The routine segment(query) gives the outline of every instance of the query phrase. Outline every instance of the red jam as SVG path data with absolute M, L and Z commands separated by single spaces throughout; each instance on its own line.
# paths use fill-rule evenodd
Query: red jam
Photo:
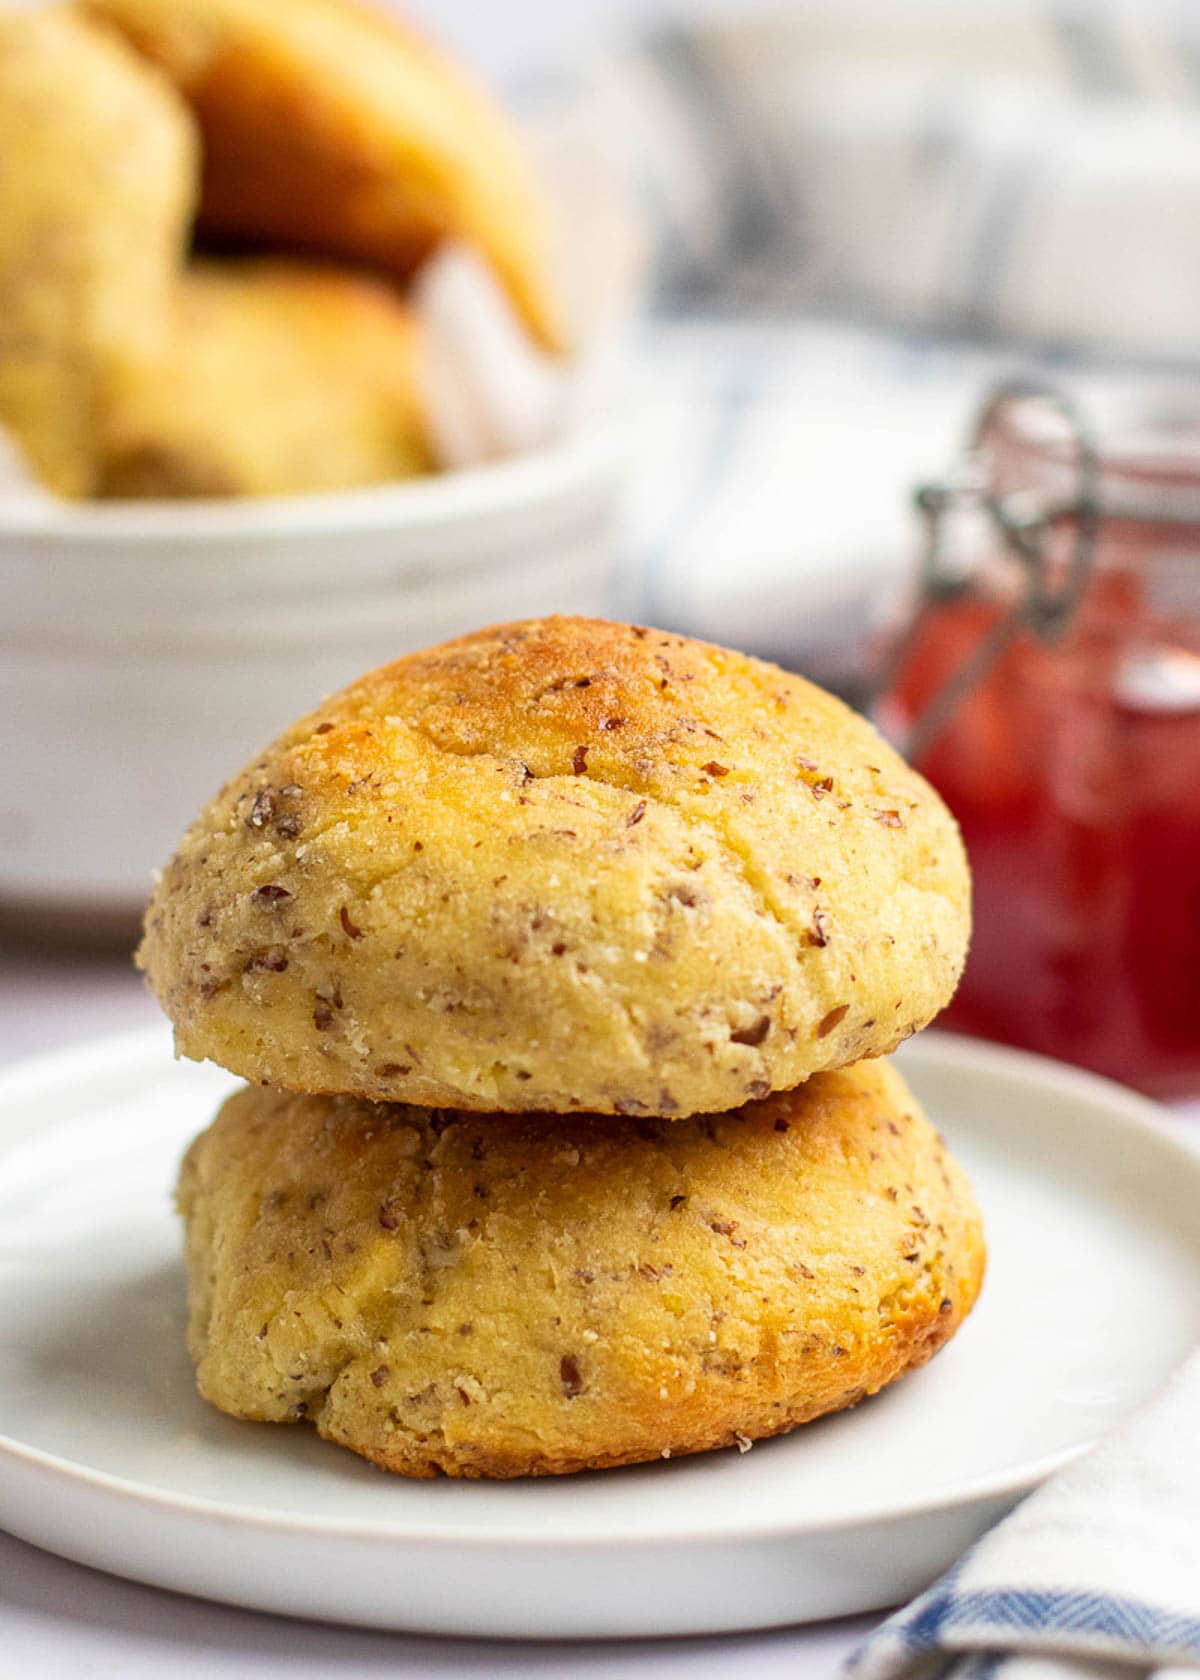
M 1164 1097 L 1200 1093 L 1200 526 L 1107 520 L 1091 581 L 1063 639 L 1048 645 L 1023 632 L 916 762 L 954 810 L 964 832 L 975 883 L 975 933 L 964 980 L 944 1024 L 1071 1061 Z M 885 704 L 886 717 L 904 727 L 1005 609 L 1004 590 L 982 589 L 932 609 Z

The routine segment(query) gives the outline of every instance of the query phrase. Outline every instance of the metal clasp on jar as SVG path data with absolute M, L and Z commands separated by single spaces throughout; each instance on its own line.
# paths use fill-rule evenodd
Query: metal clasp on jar
M 1026 630 L 1047 643 L 1059 638 L 1072 620 L 1090 574 L 1101 517 L 1099 456 L 1090 431 L 1070 399 L 1051 385 L 1015 379 L 996 386 L 985 399 L 972 426 L 964 458 L 943 479 L 919 485 L 913 495 L 923 528 L 916 609 L 884 662 L 875 697 L 886 696 L 924 628 L 929 613 L 973 587 L 972 569 L 962 564 L 947 536 L 951 520 L 968 512 L 981 516 L 1020 571 L 1022 581 L 1008 609 L 972 648 L 911 721 L 899 745 L 909 760 L 918 758 L 950 722 L 967 696 L 984 681 L 1003 652 L 1019 633 Z M 1070 459 L 1071 486 L 1067 496 L 1048 502 L 1029 490 L 998 489 L 989 449 L 1011 408 L 1037 402 L 1061 424 Z M 1074 535 L 1066 565 L 1051 563 L 1048 539 L 1056 525 L 1070 520 Z

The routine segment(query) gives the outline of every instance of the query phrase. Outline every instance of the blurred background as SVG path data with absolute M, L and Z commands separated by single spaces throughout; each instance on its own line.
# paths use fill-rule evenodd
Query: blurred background
M 539 212 L 495 136 L 424 66 L 427 108 L 331 53 L 322 72 L 386 130 L 410 121 L 439 163 L 448 209 L 395 283 L 415 337 L 404 457 L 382 451 L 384 402 L 375 373 L 409 326 L 343 322 L 331 294 L 319 330 L 307 274 L 269 282 L 247 308 L 230 266 L 246 247 L 384 266 L 330 223 L 257 229 L 213 201 L 212 159 L 256 142 L 253 123 L 189 85 L 208 173 L 186 273 L 197 355 L 171 350 L 170 427 L 141 385 L 88 489 L 51 495 L 14 418 L 3 364 L 27 353 L 0 329 L 0 412 L 16 445 L 0 495 L 0 701 L 12 730 L 9 790 L 0 800 L 1 1052 L 11 1054 L 155 1015 L 128 963 L 144 886 L 202 800 L 271 734 L 368 665 L 489 620 L 540 610 L 608 611 L 727 642 L 787 663 L 869 709 L 940 787 L 963 824 L 977 877 L 976 949 L 948 1024 L 1079 1062 L 1168 1098 L 1200 1095 L 1200 19 L 1183 0 L 791 0 L 513 1 L 499 12 L 458 0 L 420 0 L 404 10 L 505 104 L 539 175 L 549 229 L 545 253 L 524 235 Z M 0 125 L 32 85 L 14 37 L 0 37 Z M 537 287 L 551 274 L 569 325 L 557 343 L 537 310 Z M 22 272 L 15 237 L 0 245 L 0 303 L 15 296 Z M 333 475 L 362 419 L 369 384 L 371 451 Z M 329 352 L 293 369 L 288 334 L 319 333 Z M 177 393 L 213 390 L 217 423 L 195 403 L 182 433 Z M 244 410 L 253 441 L 235 461 L 229 415 Z M 261 436 L 288 437 L 290 453 L 264 461 Z M 254 407 L 296 382 L 287 412 Z M 363 372 L 347 394 L 350 331 Z M 96 0 L 106 27 L 130 8 Z M 272 208 L 304 198 L 293 177 Z

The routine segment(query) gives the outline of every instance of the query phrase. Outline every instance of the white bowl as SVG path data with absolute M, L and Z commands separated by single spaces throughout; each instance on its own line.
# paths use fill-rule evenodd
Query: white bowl
M 0 704 L 6 747 L 0 798 L 0 909 L 45 926 L 65 920 L 83 932 L 106 921 L 130 925 L 187 822 L 240 764 L 323 697 L 376 664 L 489 622 L 553 611 L 603 612 L 608 604 L 612 527 L 624 451 L 616 422 L 596 420 L 559 445 L 519 459 L 358 492 L 246 502 L 16 507 L 0 520 Z

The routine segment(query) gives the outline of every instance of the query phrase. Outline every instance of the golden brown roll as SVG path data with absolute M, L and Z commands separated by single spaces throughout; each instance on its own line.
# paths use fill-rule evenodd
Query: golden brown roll
M 210 231 L 348 256 L 405 278 L 442 240 L 457 239 L 472 245 L 489 261 L 538 340 L 554 349 L 561 338 L 549 275 L 547 215 L 519 141 L 509 124 L 468 77 L 404 23 L 356 0 L 81 0 L 89 11 L 123 30 L 135 45 L 164 68 L 192 105 L 204 135 L 203 225 Z
M 163 352 L 170 330 L 172 301 L 198 178 L 197 141 L 187 110 L 164 78 L 108 30 L 57 7 L 0 14 L 0 320 L 0 420 L 21 446 L 34 472 L 50 489 L 69 497 L 87 496 L 95 487 L 110 404 L 128 376 Z
M 965 1178 L 895 1071 L 882 1062 L 828 1074 L 730 1115 L 667 1123 L 589 1116 L 483 1117 L 245 1088 L 189 1150 L 178 1193 L 187 1228 L 192 1350 L 203 1396 L 240 1418 L 313 1422 L 323 1435 L 402 1475 L 511 1476 L 556 1473 L 670 1457 L 777 1434 L 818 1415 L 852 1405 L 927 1359 L 954 1332 L 976 1299 L 985 1260 L 979 1217 Z
M 674 635 L 594 620 L 555 618 L 486 630 L 374 671 L 296 725 L 236 777 L 195 823 L 164 873 L 149 908 L 140 961 L 173 1024 L 182 1054 L 214 1060 L 247 1078 L 294 1089 L 463 1108 L 680 1115 L 731 1108 L 824 1070 L 885 1053 L 928 1021 L 951 996 L 964 958 L 969 922 L 969 879 L 957 827 L 934 792 L 856 714 L 820 689 L 769 664 Z
M 126 390 L 112 417 L 101 493 L 125 497 L 252 496 L 340 489 L 409 477 L 430 467 L 418 382 L 417 323 L 402 299 L 384 282 L 312 264 L 278 259 L 253 262 L 199 262 L 181 281 L 174 333 L 167 354 Z

